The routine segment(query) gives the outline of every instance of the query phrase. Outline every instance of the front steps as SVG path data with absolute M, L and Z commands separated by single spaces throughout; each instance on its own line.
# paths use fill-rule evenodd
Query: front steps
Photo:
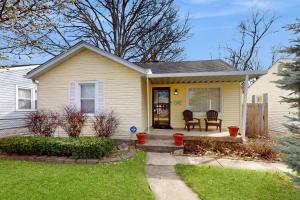
M 160 139 L 153 137 L 155 138 L 153 138 L 150 133 L 149 136 L 147 139 L 146 144 L 136 144 L 136 148 L 147 152 L 154 152 L 167 153 L 171 153 L 177 150 L 183 150 L 183 145 L 181 146 L 176 146 L 173 139 L 170 139 L 170 136 L 166 136 L 169 138 L 162 137 L 165 139 L 159 138 Z

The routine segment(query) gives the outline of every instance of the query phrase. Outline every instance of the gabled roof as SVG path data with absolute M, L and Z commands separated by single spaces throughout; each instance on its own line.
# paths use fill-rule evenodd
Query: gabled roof
M 168 62 L 163 62 L 141 63 L 135 63 L 138 65 L 146 69 L 151 69 L 152 73 L 154 74 L 175 73 L 185 73 L 206 72 L 227 72 L 238 71 L 235 68 L 222 60 L 218 59 L 219 60 L 210 60 L 190 61 Z
M 128 61 L 117 56 L 102 50 L 94 46 L 82 41 L 78 43 L 66 51 L 60 54 L 49 60 L 43 64 L 27 73 L 26 78 L 30 78 L 33 79 L 48 71 L 57 65 L 61 63 L 79 52 L 84 49 L 88 49 L 98 54 L 108 58 L 114 61 L 134 70 L 142 74 L 146 74 L 147 70 L 133 63 L 129 62 Z

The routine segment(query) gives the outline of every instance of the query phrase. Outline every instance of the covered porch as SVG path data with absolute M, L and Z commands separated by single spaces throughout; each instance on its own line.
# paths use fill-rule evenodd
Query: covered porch
M 185 134 L 185 140 L 197 140 L 207 138 L 214 138 L 214 140 L 233 142 L 240 142 L 246 139 L 245 135 L 247 104 L 242 102 L 247 102 L 247 92 L 249 79 L 257 77 L 264 74 L 264 71 L 241 72 L 242 71 L 231 71 L 229 72 L 211 72 L 187 73 L 174 73 L 154 74 L 148 73 L 146 78 L 147 92 L 147 131 L 151 139 L 162 139 L 168 137 L 172 137 L 173 132 L 180 132 Z M 222 119 L 222 128 L 221 132 L 212 127 L 206 132 L 204 120 L 208 110 L 217 110 L 220 119 Z M 184 122 L 182 112 L 187 109 L 193 111 L 195 117 L 200 119 L 202 130 L 200 131 L 198 127 L 189 131 L 184 130 Z M 240 135 L 235 138 L 230 138 L 227 128 L 230 124 L 240 127 Z M 196 90 L 201 88 L 200 92 L 205 91 L 207 95 L 202 97 L 193 97 L 193 101 L 196 102 L 196 106 L 191 105 L 191 90 Z M 156 97 L 157 91 L 161 88 L 163 91 L 163 98 Z M 216 93 L 212 100 L 211 93 Z M 199 111 L 194 108 L 200 107 Z M 210 96 L 209 101 L 206 96 Z M 201 105 L 197 105 L 198 101 Z M 208 103 L 203 104 L 204 101 Z M 243 81 L 245 84 L 241 84 Z

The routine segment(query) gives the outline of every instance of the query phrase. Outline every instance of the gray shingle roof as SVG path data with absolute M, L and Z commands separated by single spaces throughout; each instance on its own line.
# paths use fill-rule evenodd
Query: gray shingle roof
M 141 63 L 134 63 L 146 69 L 151 69 L 151 70 L 153 74 L 170 73 L 184 73 L 205 72 L 210 72 L 231 71 L 237 71 L 235 68 L 222 60 L 202 60 L 198 61 L 190 61 L 168 62 L 163 62 Z

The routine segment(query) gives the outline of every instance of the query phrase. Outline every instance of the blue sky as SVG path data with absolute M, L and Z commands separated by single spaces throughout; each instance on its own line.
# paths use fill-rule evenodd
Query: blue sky
M 300 16 L 299 12 L 300 8 L 300 0 L 176 0 L 182 14 L 189 12 L 192 37 L 189 40 L 185 42 L 186 58 L 188 60 L 209 59 L 222 57 L 224 51 L 219 47 L 223 47 L 227 44 L 234 44 L 238 37 L 236 29 L 237 26 L 241 20 L 249 18 L 253 9 L 257 9 L 269 15 L 275 14 L 278 18 L 273 27 L 273 31 L 277 31 L 277 32 L 266 37 L 263 41 L 260 46 L 261 47 L 259 56 L 265 68 L 269 66 L 271 62 L 271 52 L 272 46 L 284 45 L 288 45 L 289 39 L 295 36 L 281 28 L 287 24 L 295 22 L 296 18 Z
M 278 18 L 273 27 L 273 31 L 277 31 L 277 32 L 266 37 L 261 44 L 261 48 L 259 56 L 265 68 L 269 66 L 271 62 L 271 50 L 272 46 L 287 45 L 290 38 L 295 37 L 281 28 L 287 24 L 295 22 L 295 19 L 300 17 L 299 11 L 300 9 L 300 0 L 175 0 L 177 5 L 180 10 L 180 14 L 183 18 L 187 13 L 189 14 L 191 30 L 191 37 L 183 44 L 185 48 L 185 60 L 190 60 L 215 59 L 222 58 L 224 55 L 222 48 L 223 47 L 228 44 L 235 44 L 235 42 L 238 38 L 236 28 L 240 21 L 249 17 L 253 9 L 257 9 L 268 14 L 275 14 Z M 30 59 L 26 58 L 19 59 L 11 57 L 6 63 L 16 63 L 20 64 L 27 63 L 39 64 L 45 61 L 51 57 L 37 55 Z

